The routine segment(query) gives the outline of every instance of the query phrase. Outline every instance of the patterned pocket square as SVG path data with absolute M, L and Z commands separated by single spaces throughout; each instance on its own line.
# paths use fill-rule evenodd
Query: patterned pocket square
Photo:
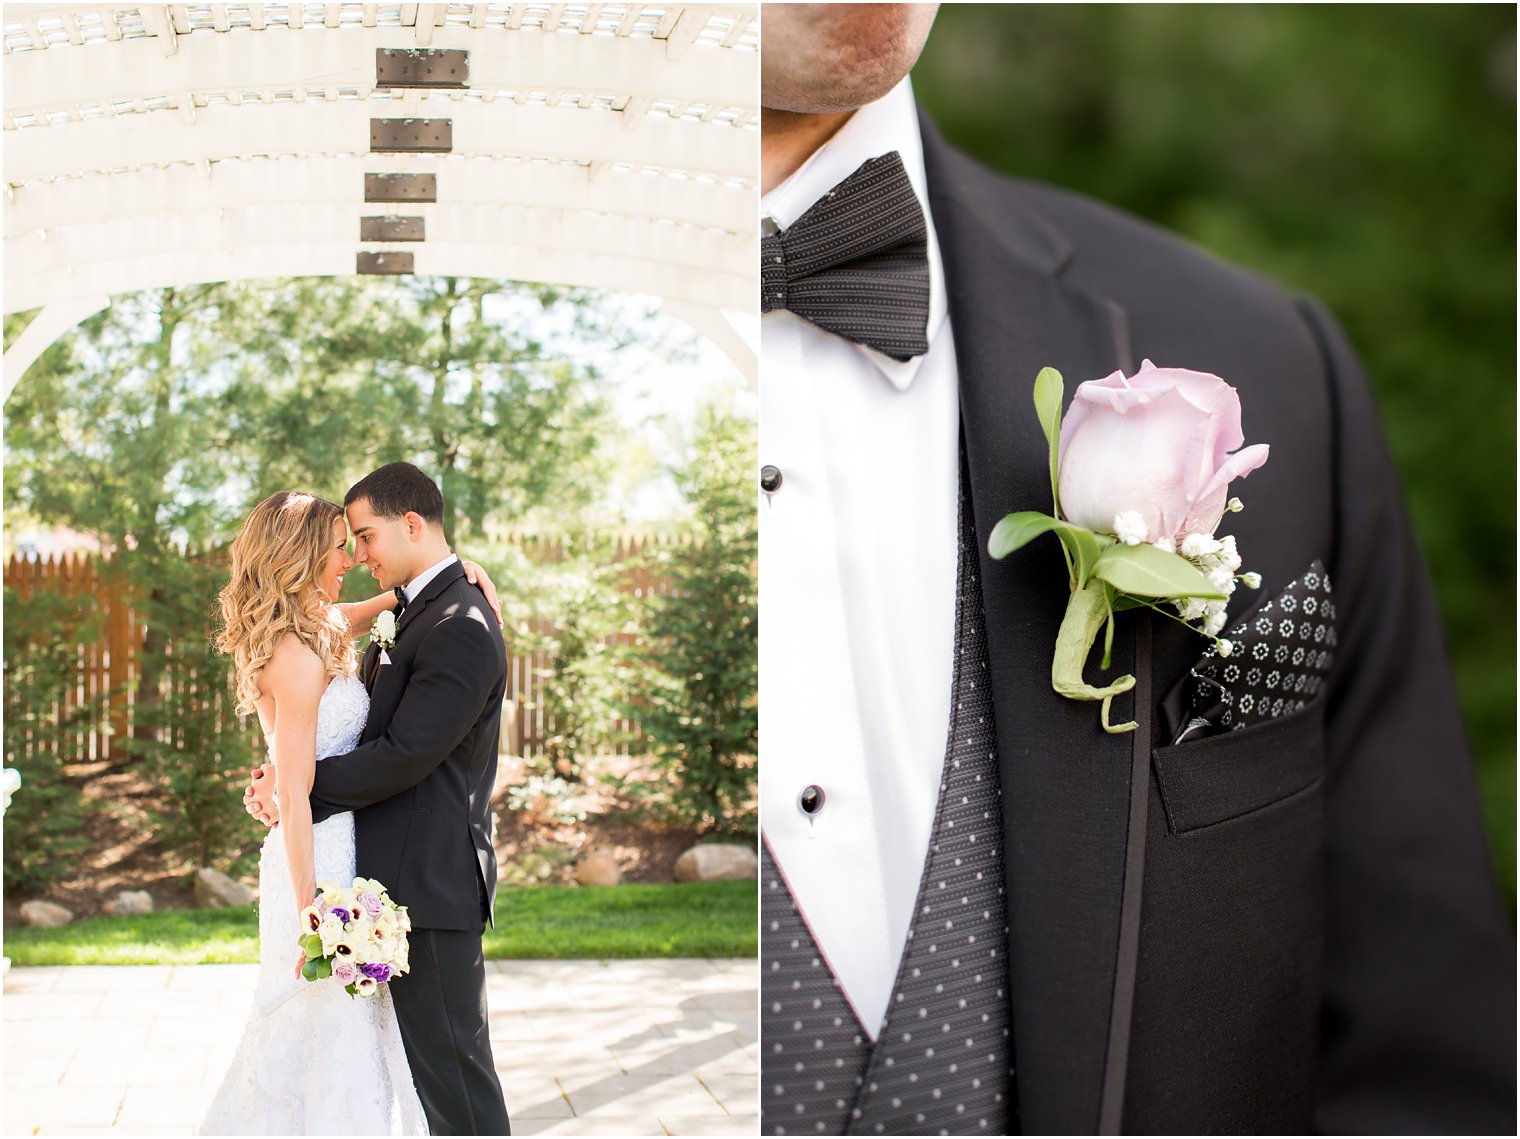
M 1229 658 L 1209 650 L 1162 704 L 1172 744 L 1260 724 L 1302 709 L 1319 693 L 1333 662 L 1336 639 L 1331 583 L 1320 560 L 1315 560 L 1302 576 L 1223 634 L 1234 646 Z

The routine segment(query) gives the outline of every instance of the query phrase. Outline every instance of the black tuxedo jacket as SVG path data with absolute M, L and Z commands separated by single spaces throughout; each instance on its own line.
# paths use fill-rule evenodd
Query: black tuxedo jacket
M 326 758 L 317 764 L 311 798 L 315 822 L 341 810 L 354 810 L 358 874 L 382 881 L 395 901 L 407 906 L 414 927 L 479 931 L 492 916 L 497 868 L 491 839 L 490 797 L 495 784 L 506 656 L 498 626 L 480 591 L 468 583 L 458 562 L 443 569 L 404 610 L 385 665 L 373 643 L 367 651 L 363 669 L 372 704 L 359 747 L 345 755 Z
M 1025 1133 L 1515 1132 L 1514 940 L 1491 875 L 1468 754 L 1433 601 L 1364 377 L 1329 315 L 1136 220 L 1063 191 L 991 175 L 922 124 L 931 210 L 945 265 L 974 514 L 979 537 L 1003 789 L 1017 1095 Z M 1336 596 L 1339 649 L 1328 688 L 1302 713 L 1218 737 L 1165 747 L 1156 706 L 1208 647 L 1201 637 L 1144 610 L 1120 614 L 1111 674 L 1134 673 L 1134 694 L 1115 699 L 1114 721 L 1139 720 L 1131 735 L 1103 734 L 1096 704 L 1063 700 L 1050 689 L 1050 661 L 1069 588 L 1053 537 L 994 562 L 985 539 L 1006 512 L 1050 509 L 1048 452 L 1031 400 L 1036 372 L 1050 364 L 1074 386 L 1144 360 L 1219 374 L 1240 391 L 1247 441 L 1271 444 L 1270 462 L 1234 489 L 1247 508 L 1226 521 L 1262 590 L 1237 589 L 1230 616 L 1275 594 L 1322 558 Z

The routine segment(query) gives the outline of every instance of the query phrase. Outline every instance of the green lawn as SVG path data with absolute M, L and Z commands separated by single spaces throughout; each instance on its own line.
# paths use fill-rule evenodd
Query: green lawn
M 544 887 L 505 889 L 498 892 L 495 929 L 487 931 L 484 943 L 487 959 L 755 956 L 757 949 L 757 883 L 740 881 L 690 884 L 626 884 L 613 888 Z M 101 918 L 73 923 L 59 929 L 5 928 L 4 951 L 16 965 L 130 964 L 187 964 L 249 962 L 257 960 L 257 915 L 251 907 L 245 910 L 185 910 L 122 918 Z

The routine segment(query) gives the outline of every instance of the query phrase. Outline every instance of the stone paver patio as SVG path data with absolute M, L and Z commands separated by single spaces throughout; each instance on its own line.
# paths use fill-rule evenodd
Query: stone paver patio
M 675 960 L 507 961 L 487 965 L 492 1046 L 515 1133 L 521 1135 L 757 1135 L 757 974 L 754 959 L 679 959 Z M 6 1135 L 116 1134 L 127 1135 L 191 1134 L 229 1063 L 250 1008 L 255 965 L 12 967 L 4 981 L 4 1122 Z

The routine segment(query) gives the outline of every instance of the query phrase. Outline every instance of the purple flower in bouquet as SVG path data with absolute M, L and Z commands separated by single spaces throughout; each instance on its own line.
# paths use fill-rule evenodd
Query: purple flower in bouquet
M 348 909 L 340 906 L 333 906 L 330 912 L 339 918 L 345 924 L 350 921 L 353 915 Z
M 389 965 L 382 963 L 367 963 L 359 966 L 359 970 L 363 975 L 372 979 L 378 983 L 389 981 L 391 974 L 391 969 Z

